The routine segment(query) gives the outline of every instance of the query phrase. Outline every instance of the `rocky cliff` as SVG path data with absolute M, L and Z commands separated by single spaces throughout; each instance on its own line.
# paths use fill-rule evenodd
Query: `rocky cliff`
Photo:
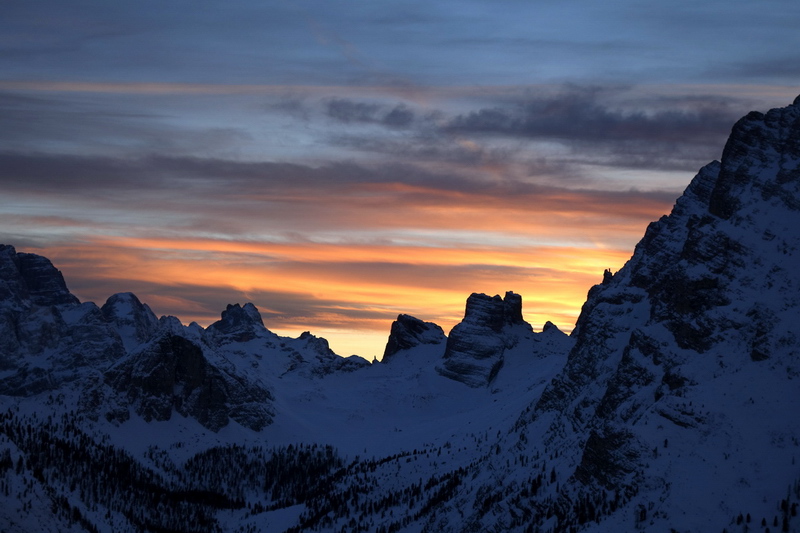
M 394 355 L 403 350 L 409 350 L 421 345 L 433 345 L 445 342 L 446 337 L 441 327 L 434 323 L 430 322 L 425 322 L 409 315 L 405 314 L 400 314 L 392 324 L 390 329 L 390 333 L 384 353 L 382 362 L 387 363 L 391 360 Z
M 77 380 L 94 366 L 110 365 L 125 353 L 121 339 L 106 321 L 100 309 L 92 303 L 82 303 L 68 291 L 62 275 L 48 259 L 34 254 L 19 253 L 11 246 L 2 245 L 0 249 L 0 394 L 28 395 L 55 388 L 66 382 Z
M 212 431 L 218 431 L 232 420 L 250 429 L 259 430 L 273 421 L 272 395 L 268 382 L 283 372 L 296 371 L 318 376 L 369 366 L 361 357 L 341 358 L 331 351 L 326 341 L 306 332 L 297 339 L 282 338 L 267 330 L 254 304 L 228 305 L 219 320 L 205 329 L 196 324 L 184 327 L 176 317 L 158 317 L 132 293 L 115 293 L 100 307 L 91 302 L 81 303 L 68 289 L 60 272 L 43 256 L 18 252 L 11 246 L 0 246 L 0 394 L 26 398 L 73 383 L 81 393 L 80 405 L 93 420 L 102 415 L 117 422 L 127 420 L 130 409 L 145 420 L 170 420 L 174 413 L 193 418 Z M 260 368 L 265 353 L 269 361 Z
M 441 375 L 462 382 L 471 387 L 479 387 L 489 385 L 503 366 L 505 350 L 515 345 L 518 339 L 515 329 L 520 327 L 529 332 L 531 331 L 530 325 L 522 319 L 522 300 L 520 296 L 508 291 L 503 299 L 498 294 L 493 297 L 474 293 L 467 299 L 464 319 L 451 330 L 448 337 L 442 364 L 436 369 Z
M 193 417 L 210 430 L 217 431 L 226 426 L 231 419 L 246 427 L 258 431 L 271 422 L 274 412 L 271 406 L 272 395 L 269 391 L 209 360 L 200 347 L 183 337 L 165 333 L 104 372 L 106 381 L 113 389 L 124 397 L 124 404 L 129 405 L 146 421 L 155 420 L 163 421 L 171 419 L 174 412 L 186 417 Z

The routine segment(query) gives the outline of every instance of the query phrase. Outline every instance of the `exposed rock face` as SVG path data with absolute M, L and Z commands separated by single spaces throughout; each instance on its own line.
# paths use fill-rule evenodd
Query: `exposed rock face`
M 61 272 L 54 267 L 49 259 L 35 254 L 27 253 L 17 253 L 13 246 L 5 245 L 0 245 L 0 301 L 7 305 L 11 304 L 17 308 L 21 306 L 57 306 L 64 305 L 68 306 L 78 304 L 79 300 L 68 291 Z
M 389 336 L 383 357 L 381 362 L 388 363 L 395 354 L 400 351 L 410 349 L 423 344 L 439 344 L 445 341 L 446 337 L 441 327 L 431 322 L 425 322 L 407 314 L 400 314 L 392 324 Z
M 507 291 L 503 300 L 503 309 L 504 325 L 522 325 L 530 327 L 523 319 L 522 314 L 522 296 L 509 291 Z
M 326 340 L 306 332 L 296 339 L 281 338 L 265 328 L 259 312 L 252 303 L 228 305 L 220 319 L 206 330 L 195 323 L 185 328 L 176 317 L 156 318 L 151 309 L 130 292 L 112 295 L 101 308 L 91 302 L 81 304 L 68 290 L 61 274 L 47 259 L 33 254 L 17 253 L 13 247 L 0 245 L 0 394 L 30 396 L 58 388 L 66 382 L 78 382 L 85 414 L 94 419 L 104 414 L 110 419 L 124 421 L 131 408 L 147 420 L 168 420 L 174 412 L 196 419 L 207 428 L 217 431 L 233 420 L 248 428 L 259 430 L 272 421 L 272 395 L 264 384 L 290 370 L 317 377 L 339 372 L 350 372 L 370 365 L 360 357 L 341 358 L 331 350 Z
M 159 321 L 147 304 L 142 304 L 132 292 L 113 294 L 101 308 L 102 313 L 106 320 L 119 334 L 127 351 L 131 351 L 141 344 L 149 341 L 159 331 Z
M 0 245 L 0 370 L 9 371 L 0 380 L 0 394 L 24 396 L 55 388 L 64 382 L 79 378 L 92 366 L 100 364 L 108 365 L 124 354 L 120 338 L 108 325 L 99 309 L 92 303 L 80 304 L 79 300 L 69 293 L 62 275 L 48 259 L 34 254 L 19 253 L 11 246 Z
M 19 253 L 19 272 L 26 286 L 31 302 L 35 305 L 43 306 L 74 305 L 79 303 L 78 299 L 70 293 L 63 278 L 62 273 L 53 266 L 49 259 L 35 254 L 27 253 Z
M 448 337 L 442 365 L 436 369 L 443 376 L 460 381 L 471 387 L 487 386 L 495 377 L 503 364 L 503 355 L 507 347 L 512 347 L 516 339 L 508 329 L 513 326 L 521 326 L 530 331 L 530 326 L 522 318 L 522 302 L 520 296 L 508 291 L 504 299 L 498 295 L 491 297 L 484 294 L 473 293 L 467 300 L 464 319 L 452 329 Z
M 267 331 L 256 306 L 249 302 L 242 306 L 238 304 L 229 304 L 222 313 L 220 320 L 210 325 L 206 331 L 213 344 L 217 345 L 246 342 L 254 339 Z
M 228 424 L 231 419 L 252 430 L 258 430 L 271 423 L 273 414 L 269 401 L 273 399 L 269 391 L 210 363 L 199 346 L 180 336 L 165 334 L 107 371 L 106 380 L 114 390 L 124 395 L 136 412 L 146 420 L 169 420 L 174 411 L 184 416 L 196 418 L 202 425 L 213 431 L 217 431 Z
M 19 305 L 21 299 L 27 299 L 27 287 L 23 287 L 21 276 L 19 272 L 19 259 L 16 251 L 14 247 L 9 245 L 0 245 L 0 300 L 7 305 L 15 304 Z
M 736 123 L 720 160 L 702 168 L 669 215 L 650 225 L 629 262 L 617 273 L 591 289 L 573 333 L 576 343 L 563 373 L 550 384 L 537 405 L 537 414 L 555 411 L 565 415 L 564 422 L 549 438 L 558 439 L 557 434 L 577 431 L 585 441 L 576 480 L 608 486 L 635 485 L 643 474 L 643 463 L 636 459 L 646 449 L 634 422 L 645 413 L 654 413 L 688 432 L 702 429 L 708 417 L 691 416 L 685 407 L 674 408 L 689 387 L 699 387 L 700 376 L 708 382 L 758 364 L 779 368 L 796 365 L 797 319 L 800 314 L 800 168 L 800 102 L 763 114 L 752 112 Z M 747 433 L 735 420 L 726 420 L 725 433 Z
M 117 360 L 125 354 L 125 349 L 120 338 L 111 326 L 107 323 L 101 310 L 93 302 L 86 302 L 67 312 L 62 313 L 66 326 L 65 334 L 58 349 L 54 351 L 52 360 L 56 369 L 63 365 L 68 368 L 84 366 L 88 368 L 105 368 Z

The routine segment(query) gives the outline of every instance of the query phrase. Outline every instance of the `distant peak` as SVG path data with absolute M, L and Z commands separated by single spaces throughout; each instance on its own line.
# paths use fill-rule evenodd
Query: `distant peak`
M 122 292 L 111 295 L 103 306 L 104 312 L 107 308 L 110 309 L 114 306 L 120 304 L 124 305 L 127 304 L 134 308 L 138 308 L 142 306 L 141 302 L 135 294 L 131 292 Z
M 123 340 L 126 350 L 130 351 L 140 344 L 149 340 L 158 330 L 158 319 L 149 307 L 141 302 L 136 295 L 130 292 L 124 292 L 111 295 L 100 309 L 106 321 L 111 324 Z
M 561 332 L 559 328 L 553 323 L 547 320 L 543 327 L 542 332 L 546 332 L 550 331 Z
M 249 302 L 242 306 L 238 303 L 234 304 L 228 304 L 225 311 L 223 311 L 221 315 L 222 321 L 229 320 L 233 322 L 246 322 L 263 325 L 263 320 L 256 306 Z
M 237 303 L 227 305 L 225 310 L 221 314 L 221 319 L 209 326 L 208 331 L 220 342 L 245 342 L 254 338 L 261 332 L 266 331 L 261 317 L 256 306 L 251 303 L 247 303 L 243 306 Z
M 72 306 L 81 302 L 69 292 L 61 272 L 53 266 L 50 260 L 45 257 L 30 253 L 17 252 L 13 246 L 7 245 L 0 245 L 0 280 L 5 280 L 9 285 L 10 297 L 22 300 L 28 300 L 34 304 L 40 306 L 63 305 Z
M 382 360 L 386 364 L 396 353 L 402 350 L 410 349 L 422 344 L 438 344 L 444 342 L 446 338 L 442 328 L 436 324 L 431 322 L 425 322 L 412 316 L 405 314 L 400 314 L 392 324 L 390 333 Z

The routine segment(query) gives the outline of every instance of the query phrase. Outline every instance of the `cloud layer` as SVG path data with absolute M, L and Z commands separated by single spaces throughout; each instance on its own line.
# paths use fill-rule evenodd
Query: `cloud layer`
M 101 301 L 114 292 L 132 290 L 159 312 L 209 324 L 229 302 L 254 301 L 273 330 L 295 334 L 308 328 L 329 338 L 340 353 L 381 354 L 391 320 L 400 312 L 439 322 L 446 330 L 460 319 L 468 293 L 516 291 L 524 296 L 526 317 L 537 327 L 549 319 L 569 331 L 590 285 L 600 280 L 604 268 L 619 269 L 650 221 L 666 213 L 698 168 L 719 156 L 733 122 L 751 109 L 763 110 L 793 101 L 798 80 L 791 50 L 800 49 L 800 9 L 796 1 L 655 4 L 624 0 L 612 10 L 593 2 L 521 2 L 397 3 L 331 2 L 271 3 L 237 0 L 221 6 L 180 0 L 170 3 L 36 0 L 5 5 L 0 29 L 0 241 L 52 257 L 80 298 Z

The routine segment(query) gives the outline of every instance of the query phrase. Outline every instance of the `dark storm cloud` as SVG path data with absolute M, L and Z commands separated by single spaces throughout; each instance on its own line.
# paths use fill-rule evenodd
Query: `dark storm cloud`
M 631 88 L 597 87 L 572 87 L 551 95 L 529 95 L 500 99 L 496 105 L 491 105 L 453 117 L 443 127 L 444 132 L 478 139 L 489 138 L 538 141 L 554 141 L 571 148 L 571 155 L 564 158 L 566 164 L 595 164 L 625 168 L 693 171 L 718 156 L 732 125 L 750 106 L 743 100 L 718 96 L 665 96 L 640 99 L 628 94 Z

